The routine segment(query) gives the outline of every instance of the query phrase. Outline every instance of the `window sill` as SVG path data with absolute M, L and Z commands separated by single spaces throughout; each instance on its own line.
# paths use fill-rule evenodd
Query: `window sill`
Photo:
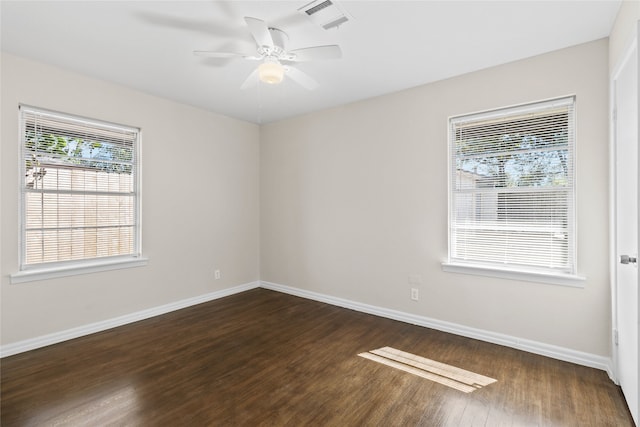
M 148 258 L 127 258 L 129 259 L 106 260 L 81 263 L 72 265 L 40 268 L 25 270 L 15 273 L 10 276 L 12 284 L 51 279 L 70 276 L 113 270 L 145 266 L 148 262 Z
M 566 286 L 584 288 L 585 277 L 575 275 L 563 274 L 552 274 L 524 271 L 504 269 L 489 267 L 447 262 L 442 262 L 442 267 L 443 271 L 465 274 L 525 281 Z

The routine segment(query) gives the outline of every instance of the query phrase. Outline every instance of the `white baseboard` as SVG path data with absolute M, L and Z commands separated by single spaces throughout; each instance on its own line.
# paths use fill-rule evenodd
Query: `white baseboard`
M 72 339 L 113 328 L 167 313 L 202 303 L 225 297 L 259 287 L 260 283 L 257 281 L 221 290 L 148 309 L 70 329 L 22 341 L 5 345 L 0 347 L 0 357 L 5 357 Z
M 613 378 L 612 362 L 610 358 L 534 341 L 466 326 L 444 321 L 353 301 L 283 285 L 261 281 L 260 287 L 349 309 L 416 325 L 509 347 L 552 358 L 606 371 L 611 379 Z

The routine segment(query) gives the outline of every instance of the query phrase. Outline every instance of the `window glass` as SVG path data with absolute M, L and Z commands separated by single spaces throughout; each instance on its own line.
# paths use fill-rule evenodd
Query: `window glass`
M 21 268 L 52 263 L 65 263 L 111 257 L 137 257 L 140 252 L 139 223 L 138 158 L 139 130 L 25 106 L 21 106 L 21 184 L 22 206 Z
M 451 183 L 450 188 L 450 236 L 449 261 L 457 263 L 529 271 L 575 274 L 575 223 L 574 158 L 575 154 L 574 101 L 572 97 L 470 115 L 450 118 Z

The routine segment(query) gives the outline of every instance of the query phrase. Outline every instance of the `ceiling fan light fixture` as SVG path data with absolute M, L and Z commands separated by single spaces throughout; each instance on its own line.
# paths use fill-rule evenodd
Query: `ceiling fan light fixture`
M 266 61 L 259 65 L 258 70 L 260 82 L 261 81 L 268 84 L 277 84 L 281 83 L 284 77 L 285 70 L 283 66 L 277 61 Z

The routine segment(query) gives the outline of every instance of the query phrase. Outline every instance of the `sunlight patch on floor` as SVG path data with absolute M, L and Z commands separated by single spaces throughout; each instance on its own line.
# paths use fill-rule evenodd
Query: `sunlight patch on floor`
M 469 393 L 497 381 L 498 380 L 492 378 L 439 362 L 389 347 L 381 348 L 358 354 L 358 356 L 381 363 L 386 365 L 430 380 L 450 387 L 466 393 Z

